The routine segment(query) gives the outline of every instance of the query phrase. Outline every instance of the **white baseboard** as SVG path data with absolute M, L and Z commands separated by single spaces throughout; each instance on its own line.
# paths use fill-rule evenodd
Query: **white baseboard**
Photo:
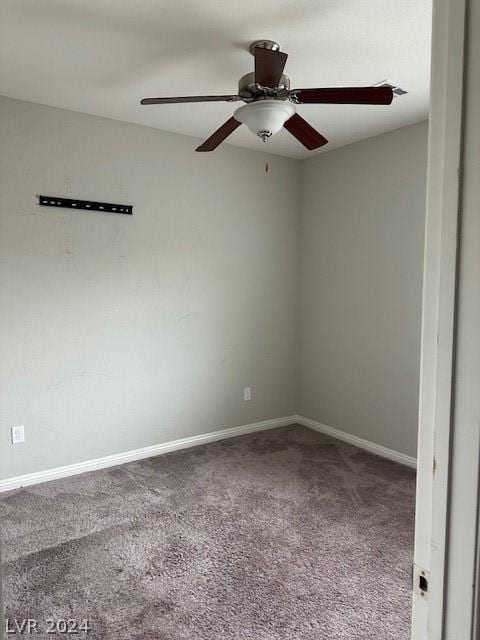
M 242 435 L 290 425 L 296 423 L 368 451 L 372 453 L 416 469 L 416 459 L 412 457 L 336 429 L 299 415 L 293 415 L 285 417 L 229 428 L 180 439 L 86 461 L 37 472 L 0 480 L 0 492 L 2 492 L 99 469 L 120 465 L 132 461 L 156 456 L 165 453 Z
M 312 419 L 297 415 L 295 419 L 298 424 L 310 428 L 314 430 L 375 454 L 413 468 L 416 468 L 417 464 L 416 458 L 410 456 L 347 433 L 340 430 L 320 423 Z
M 180 439 L 95 459 L 10 478 L 0 481 L 0 492 L 7 491 L 18 488 L 99 469 L 110 467 L 141 459 L 152 457 L 165 453 L 242 435 L 290 425 L 296 422 L 297 416 L 289 416 L 225 429 Z

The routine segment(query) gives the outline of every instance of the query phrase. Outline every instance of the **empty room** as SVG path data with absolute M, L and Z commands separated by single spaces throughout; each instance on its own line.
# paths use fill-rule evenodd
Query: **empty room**
M 439 172 L 459 168 L 440 160 L 453 143 L 441 125 L 444 86 L 468 97 L 468 89 L 442 81 L 443 45 L 458 41 L 441 29 L 449 0 L 438 0 L 433 22 L 431 0 L 350 2 L 273 0 L 263 2 L 70 0 L 3 0 L 0 12 L 0 389 L 0 516 L 2 631 L 6 637 L 82 637 L 101 640 L 441 640 L 426 617 L 434 615 L 448 566 L 435 560 L 438 514 L 448 517 L 435 500 L 455 505 L 455 447 L 429 430 L 427 415 L 435 416 L 431 379 L 441 398 L 451 397 L 437 366 L 452 372 L 452 361 L 432 353 L 443 348 L 431 310 L 454 309 L 434 298 L 444 243 L 459 237 L 452 225 L 442 234 L 434 220 Z M 439 291 L 460 301 L 454 274 Z M 470 202 L 444 187 L 443 202 Z M 460 82 L 463 59 L 447 70 Z M 445 247 L 452 273 L 461 264 Z M 452 332 L 462 328 L 461 320 L 443 323 Z M 456 101 L 458 119 L 471 112 Z M 438 459 L 440 480 L 431 477 Z

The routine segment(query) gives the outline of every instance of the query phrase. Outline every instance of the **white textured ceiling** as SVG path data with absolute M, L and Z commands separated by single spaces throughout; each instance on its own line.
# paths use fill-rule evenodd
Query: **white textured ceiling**
M 330 140 L 327 150 L 425 119 L 428 114 L 430 56 L 431 0 L 179 0 L 2 0 L 0 8 L 0 93 L 22 99 L 141 124 L 203 138 L 207 137 L 243 103 L 218 103 L 140 106 L 139 99 L 148 96 L 236 93 L 238 78 L 253 69 L 253 59 L 248 52 L 249 42 L 262 38 L 277 40 L 289 57 L 285 71 L 290 78 L 292 87 L 351 86 L 371 85 L 388 77 L 408 90 L 408 95 L 395 99 L 392 106 L 300 105 L 297 111 Z M 300 158 L 311 155 L 285 130 L 267 142 L 269 152 Z M 230 144 L 263 150 L 265 145 L 242 125 L 228 140 Z

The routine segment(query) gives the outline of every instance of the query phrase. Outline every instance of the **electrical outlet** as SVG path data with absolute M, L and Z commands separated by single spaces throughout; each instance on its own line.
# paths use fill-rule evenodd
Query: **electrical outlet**
M 17 444 L 25 442 L 25 438 L 24 425 L 18 425 L 16 426 L 12 426 L 11 429 L 11 436 L 12 444 Z
M 251 387 L 245 387 L 244 390 L 244 401 L 251 401 L 252 397 L 252 391 Z

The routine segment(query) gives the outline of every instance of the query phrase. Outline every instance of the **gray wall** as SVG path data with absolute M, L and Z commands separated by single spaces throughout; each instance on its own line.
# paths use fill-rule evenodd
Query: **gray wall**
M 299 414 L 409 455 L 416 455 L 417 437 L 421 304 L 427 149 L 427 123 L 424 122 L 354 144 L 303 162 L 301 177 L 301 265 Z
M 1 258 L 0 281 L 0 475 L 1 479 L 223 428 L 291 414 L 296 410 L 292 365 L 296 357 L 296 266 L 298 243 L 298 162 L 225 145 L 212 154 L 194 153 L 198 140 L 153 129 L 4 98 L 0 102 L 0 252 Z M 37 207 L 34 196 L 43 193 L 134 204 L 134 217 Z M 10 425 L 26 426 L 26 444 L 10 446 Z M 253 386 L 253 401 L 243 401 L 243 386 Z
M 422 123 L 300 162 L 225 145 L 212 154 L 195 154 L 196 139 L 120 122 L 0 97 L 0 479 L 85 460 L 213 430 L 297 413 L 408 454 L 415 455 L 427 124 Z M 37 207 L 35 195 L 41 193 L 134 203 L 134 217 Z M 26 426 L 26 444 L 10 446 L 10 425 Z M 244 386 L 253 386 L 253 401 L 243 402 Z

